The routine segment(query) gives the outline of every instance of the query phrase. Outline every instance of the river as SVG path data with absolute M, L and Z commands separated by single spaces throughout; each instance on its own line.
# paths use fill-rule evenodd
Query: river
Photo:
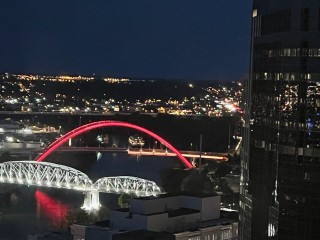
M 58 221 L 69 212 L 75 209 L 79 209 L 83 203 L 83 193 L 71 190 L 47 188 L 42 188 L 14 185 L 1 185 L 3 202 L 1 209 L 0 224 L 0 239 L 27 239 L 27 234 L 42 233 L 46 231 L 58 230 Z M 181 166 L 178 158 L 174 157 L 138 156 L 127 155 L 126 153 L 109 153 L 98 154 L 96 159 L 79 159 L 79 153 L 76 159 L 71 159 L 73 161 L 89 161 L 91 164 L 85 164 L 86 168 L 82 170 L 94 181 L 102 177 L 111 176 L 134 176 L 154 181 L 161 186 L 161 172 L 166 169 Z M 100 203 L 110 209 L 117 208 L 117 196 L 110 194 L 100 193 Z M 61 165 L 65 159 L 60 161 Z M 70 162 L 70 155 L 68 161 Z

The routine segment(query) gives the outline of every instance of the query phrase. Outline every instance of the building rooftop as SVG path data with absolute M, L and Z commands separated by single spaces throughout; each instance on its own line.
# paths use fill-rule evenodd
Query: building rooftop
M 168 216 L 169 218 L 172 217 L 187 215 L 197 213 L 201 212 L 200 211 L 195 209 L 185 208 L 178 208 L 180 209 L 171 210 L 173 211 L 168 211 Z
M 117 234 L 112 237 L 112 239 L 117 240 L 138 240 L 136 239 L 143 240 L 174 240 L 175 238 L 172 234 L 163 232 L 157 232 L 142 230 L 137 230 L 135 231 L 131 231 Z
M 166 193 L 155 196 L 137 197 L 133 199 L 150 200 L 162 198 L 175 197 L 181 196 L 179 197 L 187 196 L 191 197 L 204 198 L 218 196 L 217 194 L 209 194 L 201 193 L 183 192 L 175 192 L 171 193 Z

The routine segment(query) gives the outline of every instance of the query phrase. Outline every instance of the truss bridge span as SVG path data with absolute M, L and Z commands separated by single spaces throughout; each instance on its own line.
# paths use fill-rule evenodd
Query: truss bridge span
M 5 162 L 0 164 L 0 182 L 7 183 L 11 183 L 27 185 L 40 186 L 63 188 L 84 191 L 90 190 L 92 182 L 88 176 L 82 172 L 76 169 L 62 165 L 57 164 L 48 162 L 43 162 L 39 163 L 34 161 L 11 161 L 9 162 Z
M 162 193 L 160 187 L 158 187 L 156 183 L 152 181 L 131 176 L 119 176 L 105 177 L 98 179 L 95 183 L 84 173 L 76 169 L 62 165 L 48 162 L 24 161 L 12 161 L 8 162 L 0 163 L 0 183 L 17 184 L 32 186 L 60 188 L 81 191 L 85 193 L 85 199 L 83 207 L 88 210 L 100 208 L 99 197 L 99 192 L 120 194 L 124 193 L 136 196 L 155 196 Z

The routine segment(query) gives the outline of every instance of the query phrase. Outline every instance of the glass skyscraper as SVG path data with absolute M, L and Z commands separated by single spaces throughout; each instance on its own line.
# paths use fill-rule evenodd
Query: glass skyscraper
M 320 239 L 320 0 L 254 0 L 252 12 L 252 34 L 250 76 L 246 86 L 245 121 L 243 135 L 243 145 L 241 163 L 241 183 L 239 236 L 243 240 L 261 240 L 265 239 L 294 240 Z

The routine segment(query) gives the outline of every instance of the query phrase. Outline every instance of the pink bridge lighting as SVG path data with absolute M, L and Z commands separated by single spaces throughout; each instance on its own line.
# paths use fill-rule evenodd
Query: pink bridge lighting
M 81 134 L 89 131 L 94 129 L 106 127 L 123 127 L 137 130 L 146 134 L 152 137 L 160 142 L 168 148 L 174 153 L 175 153 L 182 163 L 188 168 L 193 168 L 192 164 L 174 147 L 167 141 L 158 135 L 149 130 L 134 124 L 124 122 L 114 121 L 99 121 L 97 122 L 93 122 L 79 127 L 65 134 L 49 145 L 46 149 L 36 160 L 38 162 L 45 160 L 47 157 L 49 155 L 59 147 L 70 139 L 75 137 Z
M 37 213 L 41 213 L 47 216 L 52 222 L 56 224 L 61 222 L 66 216 L 70 208 L 66 205 L 44 193 L 38 190 L 37 190 L 35 194 L 35 196 L 37 203 Z

